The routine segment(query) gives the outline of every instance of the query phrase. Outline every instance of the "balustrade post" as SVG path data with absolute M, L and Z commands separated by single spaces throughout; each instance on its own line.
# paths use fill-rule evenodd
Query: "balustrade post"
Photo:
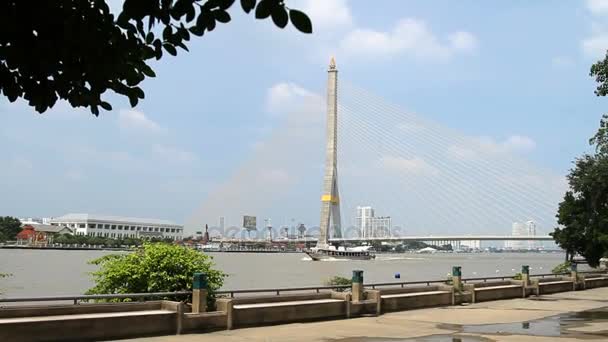
M 363 300 L 363 271 L 361 270 L 353 270 L 352 283 L 351 287 L 352 295 L 352 301 L 354 302 L 358 302 L 362 300 Z
M 462 284 L 462 275 L 461 266 L 453 266 L 452 271 L 452 278 L 453 286 L 455 291 L 458 292 L 461 290 Z
M 577 263 L 573 262 L 571 264 L 570 270 L 571 268 L 571 276 L 573 283 L 573 290 L 575 290 L 577 289 L 578 279 L 579 279 L 578 274 Z
M 206 275 L 203 273 L 194 273 L 193 278 L 192 306 L 192 313 L 199 313 L 206 312 L 207 308 L 207 290 L 208 284 Z

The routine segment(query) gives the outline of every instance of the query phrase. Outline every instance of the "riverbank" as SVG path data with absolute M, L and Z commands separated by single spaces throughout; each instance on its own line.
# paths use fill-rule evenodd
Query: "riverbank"
M 121 341 L 144 342 L 187 342 L 203 340 L 210 342 L 219 341 L 313 341 L 352 342 L 415 341 L 481 341 L 523 341 L 554 342 L 557 336 L 561 342 L 588 339 L 608 339 L 608 313 L 606 299 L 608 295 L 608 288 L 598 288 L 589 290 L 546 295 L 537 298 L 502 300 L 468 305 L 414 310 L 390 313 L 377 317 L 366 317 L 343 320 L 308 323 L 300 323 L 275 326 L 248 328 L 210 333 L 135 339 Z
M 102 247 L 96 247 L 92 246 L 90 247 L 86 247 L 78 246 L 80 247 L 60 246 L 37 246 L 15 245 L 0 245 L 0 249 L 25 250 L 52 250 L 75 251 L 88 251 L 86 250 L 95 251 L 131 251 L 133 248 L 124 248 Z

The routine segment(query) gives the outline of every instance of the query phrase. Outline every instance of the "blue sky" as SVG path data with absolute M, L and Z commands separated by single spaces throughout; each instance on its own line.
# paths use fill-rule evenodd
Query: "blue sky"
M 282 30 L 243 13 L 237 3 L 231 11 L 233 22 L 189 43 L 190 51 L 152 63 L 158 77 L 144 81 L 146 99 L 133 109 L 123 99 L 108 94 L 115 110 L 95 117 L 83 110 L 74 110 L 62 103 L 41 116 L 21 102 L 12 103 L 0 98 L 0 152 L 4 159 L 0 174 L 0 214 L 20 216 L 56 216 L 71 212 L 80 212 L 162 218 L 184 223 L 226 182 L 255 156 L 256 147 L 270 140 L 285 120 L 280 112 L 293 110 L 301 93 L 324 94 L 328 56 L 335 54 L 341 79 L 365 89 L 424 118 L 503 147 L 554 175 L 565 175 L 575 157 L 588 150 L 587 141 L 597 128 L 606 99 L 594 97 L 594 82 L 588 75 L 589 66 L 608 49 L 608 1 L 513 1 L 500 3 L 475 1 L 387 1 L 291 0 L 288 4 L 309 13 L 316 33 L 304 36 L 292 28 Z M 318 219 L 318 203 L 314 202 L 299 214 L 297 220 L 313 225 Z M 320 193 L 320 180 L 315 173 L 306 186 Z M 263 186 L 255 192 L 262 197 L 269 188 Z M 270 178 L 290 177 L 276 174 Z

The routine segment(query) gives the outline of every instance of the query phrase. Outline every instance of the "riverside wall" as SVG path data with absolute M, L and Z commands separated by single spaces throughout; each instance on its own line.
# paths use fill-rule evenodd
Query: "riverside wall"
M 0 307 L 0 341 L 63 341 L 106 340 L 158 335 L 180 334 L 266 325 L 336 319 L 346 319 L 363 315 L 379 315 L 383 313 L 431 307 L 457 305 L 482 301 L 520 298 L 558 292 L 583 290 L 589 288 L 608 286 L 608 273 L 579 274 L 575 272 L 569 275 L 536 278 L 527 274 L 517 280 L 511 279 L 503 280 L 488 278 L 470 279 L 460 279 L 458 268 L 449 284 L 441 284 L 436 281 L 408 283 L 371 284 L 363 285 L 362 272 L 353 277 L 353 287 L 342 291 L 318 290 L 313 293 L 298 293 L 217 298 L 215 311 L 204 311 L 205 305 L 196 313 L 197 304 L 161 300 L 145 302 L 34 306 L 30 307 Z M 207 291 L 196 287 L 193 291 Z

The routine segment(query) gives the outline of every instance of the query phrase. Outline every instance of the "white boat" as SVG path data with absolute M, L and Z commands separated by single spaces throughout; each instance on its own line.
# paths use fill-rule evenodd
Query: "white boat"
M 314 261 L 327 260 L 341 259 L 350 260 L 370 260 L 375 258 L 375 254 L 370 250 L 370 246 L 363 246 L 346 249 L 344 248 L 333 248 L 329 246 L 325 248 L 314 247 L 304 252 Z

